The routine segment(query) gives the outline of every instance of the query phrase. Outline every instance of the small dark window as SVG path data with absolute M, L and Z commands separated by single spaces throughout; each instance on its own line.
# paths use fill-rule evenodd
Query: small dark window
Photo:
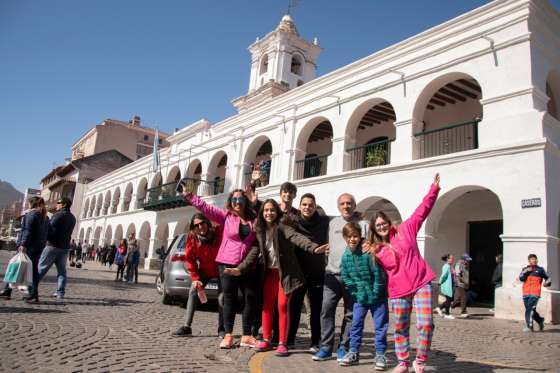
M 148 135 L 144 135 L 144 141 L 148 141 L 149 140 L 149 136 Z
M 302 64 L 301 59 L 299 56 L 295 55 L 292 56 L 291 67 L 291 72 L 297 75 L 301 75 L 302 73 Z
M 158 139 L 158 143 L 161 144 L 162 144 L 162 139 Z

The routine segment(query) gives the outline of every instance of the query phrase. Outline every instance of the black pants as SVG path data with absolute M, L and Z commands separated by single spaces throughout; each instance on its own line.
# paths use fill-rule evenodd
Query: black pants
M 127 281 L 131 282 L 134 280 L 135 283 L 138 283 L 138 263 L 134 264 L 130 264 L 130 262 L 127 267 L 127 272 L 126 277 Z
M 539 298 L 537 297 L 523 297 L 523 301 L 525 306 L 525 319 L 527 327 L 531 329 L 533 328 L 533 320 L 537 322 L 537 323 L 541 323 L 544 319 L 543 317 L 539 315 L 536 309 Z
M 32 297 L 38 297 L 39 273 L 38 268 L 39 262 L 40 256 L 41 258 L 42 249 L 38 250 L 31 251 L 27 253 L 28 257 L 31 259 L 33 270 L 32 280 L 32 284 L 29 288 L 29 295 Z
M 116 276 L 115 280 L 122 280 L 124 276 L 124 271 L 125 265 L 123 264 L 119 265 L 118 264 Z M 120 277 L 119 275 L 120 273 Z
M 311 346 L 319 346 L 321 338 L 321 318 L 320 320 L 323 297 L 324 275 L 319 276 L 321 277 L 306 278 L 306 284 L 293 292 L 290 299 L 289 310 L 290 319 L 287 340 L 287 344 L 293 344 L 299 327 L 301 312 L 305 294 L 307 293 L 310 301 L 311 309 L 305 311 L 311 313 Z
M 442 311 L 444 314 L 449 315 L 450 313 L 450 309 L 453 299 L 454 298 L 444 295 L 445 299 L 446 300 L 437 306 L 442 310 Z
M 224 268 L 236 267 L 234 266 L 219 264 L 220 279 L 223 293 L 223 304 L 224 328 L 226 333 L 231 334 L 233 330 L 235 320 L 238 292 L 240 289 L 244 299 L 244 306 L 242 314 L 242 325 L 243 335 L 251 335 L 252 327 L 254 322 L 255 312 L 256 296 L 257 280 L 254 269 L 240 276 L 232 276 L 224 273 Z

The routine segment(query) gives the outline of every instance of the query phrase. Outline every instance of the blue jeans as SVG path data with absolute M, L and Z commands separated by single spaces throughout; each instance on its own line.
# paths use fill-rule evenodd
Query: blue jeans
M 539 323 L 543 321 L 543 317 L 539 315 L 536 309 L 539 299 L 540 298 L 536 297 L 527 296 L 522 298 L 525 306 L 525 319 L 527 327 L 533 329 L 533 320 Z
M 54 263 L 57 269 L 57 281 L 58 285 L 57 289 L 57 293 L 64 296 L 67 278 L 66 269 L 66 265 L 68 253 L 68 250 L 54 247 L 48 245 L 43 251 L 39 260 L 39 271 L 38 282 L 40 282 L 49 270 Z
M 385 354 L 387 347 L 387 335 L 389 320 L 388 305 L 386 300 L 379 303 L 371 305 L 363 305 L 356 302 L 353 306 L 353 311 L 352 324 L 350 334 L 350 346 L 351 350 L 358 352 L 361 346 L 364 326 L 364 321 L 369 310 L 372 313 L 375 333 L 375 346 L 377 354 Z

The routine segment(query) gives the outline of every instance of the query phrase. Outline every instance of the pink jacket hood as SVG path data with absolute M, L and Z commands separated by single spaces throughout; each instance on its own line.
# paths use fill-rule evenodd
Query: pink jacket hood
M 440 189 L 438 185 L 433 184 L 421 203 L 414 212 L 411 217 L 401 223 L 398 228 L 392 227 L 390 234 L 390 245 L 382 245 L 381 249 L 376 255 L 377 260 L 385 270 L 388 278 L 388 286 L 389 298 L 399 298 L 414 294 L 419 289 L 430 282 L 435 278 L 435 274 L 421 255 L 417 243 L 417 235 L 424 221 L 428 216 L 436 201 Z
M 215 261 L 218 263 L 236 266 L 244 260 L 252 246 L 256 236 L 254 228 L 254 222 L 250 222 L 251 233 L 242 241 L 239 235 L 240 218 L 236 215 L 207 203 L 198 196 L 190 194 L 186 199 L 194 207 L 204 214 L 207 218 L 223 227 L 221 244 L 218 251 Z

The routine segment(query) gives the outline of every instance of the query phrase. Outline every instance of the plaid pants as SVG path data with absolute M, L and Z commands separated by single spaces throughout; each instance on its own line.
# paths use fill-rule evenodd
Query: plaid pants
M 432 315 L 432 287 L 430 283 L 419 289 L 415 293 L 403 298 L 390 299 L 391 308 L 394 315 L 395 330 L 394 334 L 396 355 L 399 361 L 408 364 L 409 356 L 409 339 L 410 319 L 412 308 L 415 307 L 417 318 L 417 348 L 416 359 L 423 361 L 427 361 L 427 353 L 430 347 L 434 327 Z

